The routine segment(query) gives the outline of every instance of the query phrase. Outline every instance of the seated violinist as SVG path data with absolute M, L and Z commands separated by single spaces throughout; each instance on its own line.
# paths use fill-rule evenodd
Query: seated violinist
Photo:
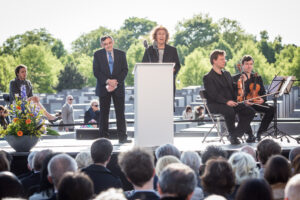
M 274 107 L 267 104 L 266 103 L 266 97 L 259 97 L 266 94 L 262 78 L 256 74 L 252 73 L 254 62 L 254 61 L 252 57 L 248 55 L 245 55 L 242 59 L 241 63 L 243 68 L 242 79 L 244 80 L 245 96 L 246 100 L 250 100 L 246 103 L 249 105 L 257 112 L 262 112 L 265 114 L 264 115 L 257 133 L 257 141 L 261 141 L 261 136 L 268 128 L 274 116 Z M 240 78 L 241 74 L 238 74 L 233 77 L 234 81 L 238 81 Z M 250 131 L 252 134 L 252 129 L 247 132 L 249 135 Z

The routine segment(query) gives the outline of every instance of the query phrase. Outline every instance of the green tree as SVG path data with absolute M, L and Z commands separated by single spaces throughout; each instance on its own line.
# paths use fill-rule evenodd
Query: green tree
M 132 32 L 132 36 L 137 39 L 141 36 L 148 34 L 157 24 L 156 22 L 149 20 L 146 18 L 130 17 L 124 21 L 124 25 L 121 28 L 121 29 L 130 31 Z
M 3 55 L 1 56 L 0 57 L 0 91 L 5 92 L 9 92 L 9 86 L 10 80 L 11 80 L 16 77 L 15 76 L 14 70 L 17 65 L 17 61 L 16 60 L 13 56 L 9 55 Z
M 31 82 L 33 84 L 34 92 L 43 93 L 49 93 L 53 92 L 53 86 L 56 84 L 58 71 L 63 68 L 61 62 L 52 54 L 51 50 L 46 47 L 42 46 L 33 45 L 29 45 L 24 48 L 20 51 L 20 56 L 18 57 L 19 63 L 25 64 L 28 68 L 28 78 Z
M 59 75 L 58 76 L 58 85 L 54 88 L 59 91 L 60 91 L 64 89 L 81 89 L 85 84 L 86 79 L 80 74 L 77 68 L 74 63 L 70 63 L 65 66 L 64 70 L 61 70 Z
M 134 37 L 134 33 L 132 31 L 125 29 L 120 29 L 116 34 L 115 39 L 115 43 L 114 47 L 120 49 L 124 51 L 127 51 L 131 45 L 138 41 L 138 39 Z
M 176 27 L 176 31 L 174 37 L 174 44 L 175 46 L 179 45 L 183 45 L 188 47 L 189 48 L 189 52 L 192 52 L 195 48 L 200 47 L 204 47 L 214 42 L 217 42 L 219 37 L 219 29 L 218 24 L 217 24 L 212 21 L 212 18 L 207 15 L 206 15 L 199 14 L 194 16 L 194 17 L 190 19 L 184 20 L 178 23 Z
M 178 78 L 176 79 L 180 80 L 179 88 L 180 88 L 193 85 L 202 85 L 203 83 L 203 76 L 211 69 L 211 65 L 209 59 L 209 52 L 205 51 L 204 49 L 199 47 L 195 49 L 192 53 L 187 56 L 185 60 L 185 64 L 179 72 Z
M 300 47 L 297 47 L 297 48 L 295 52 L 295 56 L 293 60 L 292 65 L 290 69 L 290 74 L 288 75 L 292 75 L 296 76 L 297 81 L 298 80 L 300 80 Z M 300 86 L 300 82 L 298 81 L 294 83 L 296 84 L 294 85 L 296 85 Z
M 4 42 L 1 48 L 0 55 L 7 54 L 15 56 L 19 55 L 21 50 L 29 45 L 34 44 L 38 46 L 45 46 L 49 47 L 54 55 L 58 58 L 62 56 L 66 52 L 63 45 L 61 41 L 54 38 L 45 28 L 40 28 L 42 29 L 36 29 L 29 31 L 24 32 L 26 33 L 16 35 L 9 38 Z
M 211 46 L 213 46 L 212 50 L 216 49 L 220 49 L 225 51 L 226 53 L 226 59 L 228 60 L 232 59 L 233 55 L 233 51 L 231 47 L 226 41 L 221 38 L 220 38 L 218 42 L 215 43 Z
M 268 37 L 268 32 L 264 30 L 260 32 L 261 41 L 258 43 L 258 47 L 259 49 L 263 54 L 266 58 L 269 63 L 274 63 L 276 61 L 275 58 L 275 49 L 274 51 L 272 43 L 268 42 L 269 36 Z
M 184 66 L 185 61 L 185 57 L 189 54 L 189 50 L 187 46 L 183 45 L 177 45 L 176 47 L 177 49 L 179 60 L 182 66 L 183 64 Z
M 280 75 L 292 75 L 294 74 L 293 70 L 295 70 L 293 66 L 293 61 L 295 60 L 294 58 L 296 57 L 297 47 L 296 47 L 292 45 L 286 45 L 280 52 L 280 54 L 276 54 L 276 60 L 275 65 L 277 74 Z
M 74 62 L 78 68 L 78 72 L 84 77 L 86 81 L 84 86 L 96 87 L 96 78 L 94 77 L 93 70 L 93 57 L 88 56 L 84 54 L 83 54 L 79 56 L 74 60 Z
M 272 80 L 276 73 L 276 71 L 273 65 L 269 64 L 264 56 L 259 50 L 255 44 L 255 43 L 251 41 L 246 41 L 248 42 L 243 43 L 243 47 L 236 53 L 230 61 L 228 61 L 226 69 L 230 71 L 233 74 L 237 73 L 237 71 L 235 68 L 236 64 L 240 62 L 241 58 L 245 55 L 250 55 L 253 57 L 254 61 L 254 72 L 257 72 L 262 78 L 264 82 L 264 84 L 269 84 L 271 80 Z
M 218 21 L 218 24 L 220 28 L 220 32 L 223 39 L 231 48 L 235 49 L 235 47 L 239 45 L 241 42 L 241 41 L 246 39 L 250 37 L 245 33 L 245 32 L 238 21 L 229 19 L 227 18 L 223 18 Z
M 93 56 L 95 50 L 101 48 L 100 43 L 100 38 L 105 35 L 112 35 L 110 36 L 114 37 L 114 32 L 111 30 L 105 27 L 100 26 L 99 28 L 90 32 L 86 34 L 82 34 L 79 38 L 72 42 L 72 50 L 76 53 L 81 54 L 85 54 L 89 56 Z
M 125 82 L 127 86 L 133 86 L 134 84 L 134 75 L 132 74 L 135 64 L 141 62 L 145 51 L 143 46 L 141 42 L 140 42 L 136 44 L 132 44 L 127 52 L 128 71 L 128 73 Z

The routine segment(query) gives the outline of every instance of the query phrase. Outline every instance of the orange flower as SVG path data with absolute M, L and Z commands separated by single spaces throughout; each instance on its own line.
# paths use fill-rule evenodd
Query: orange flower
M 30 124 L 31 122 L 30 118 L 29 120 L 28 118 L 26 121 L 26 124 Z
M 31 113 L 29 115 L 32 117 L 35 115 Z
M 23 132 L 22 131 L 18 131 L 17 134 L 19 136 L 23 136 Z
M 16 109 L 21 110 L 21 107 L 17 105 L 16 108 Z
M 14 122 L 16 123 L 19 119 L 18 118 L 14 118 L 13 121 Z

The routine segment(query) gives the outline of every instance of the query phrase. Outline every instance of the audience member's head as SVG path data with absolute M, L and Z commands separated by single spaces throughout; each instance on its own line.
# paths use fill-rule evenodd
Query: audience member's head
M 168 165 L 161 173 L 158 183 L 158 190 L 160 194 L 162 197 L 167 196 L 175 196 L 184 199 L 190 199 L 194 190 L 196 186 L 196 176 L 194 171 L 189 167 L 188 166 L 181 163 L 175 163 Z
M 13 159 L 13 156 L 9 153 L 3 150 L 0 150 L 1 154 L 2 152 L 6 157 L 9 163 L 10 166 Z
M 87 200 L 91 199 L 94 193 L 94 186 L 92 180 L 86 174 L 78 172 L 66 172 L 63 176 L 59 182 L 58 187 L 58 200 Z
M 217 159 L 210 159 L 206 164 L 205 170 L 204 173 L 201 177 L 202 186 L 203 186 L 204 193 L 211 194 L 216 194 L 224 196 L 226 196 L 230 194 L 235 184 L 235 180 L 232 168 L 228 162 L 223 158 L 219 158 Z
M 101 193 L 95 198 L 93 199 L 96 200 L 127 200 L 125 196 L 124 195 L 123 191 L 120 189 L 111 188 L 109 189 L 108 190 Z
M 267 182 L 263 179 L 249 179 L 242 183 L 238 190 L 236 195 L 235 200 L 273 200 L 273 196 L 271 188 Z
M 0 172 L 5 171 L 10 171 L 10 165 L 8 160 L 6 156 L 3 152 L 0 152 Z
M 109 161 L 110 160 L 113 149 L 112 143 L 107 139 L 103 138 L 100 138 L 93 142 L 92 146 L 91 147 L 91 156 L 94 163 L 98 163 L 106 165 Z
M 211 195 L 207 197 L 203 200 L 225 200 L 227 199 L 222 196 L 218 195 Z
M 41 173 L 40 190 L 38 191 L 43 192 L 45 192 L 49 197 L 51 194 L 51 190 L 55 189 L 52 183 L 53 182 L 49 182 L 48 173 L 48 165 L 52 157 L 56 156 L 54 155 L 60 155 L 57 153 L 52 153 L 48 155 L 47 155 L 44 160 L 42 166 Z
M 81 169 L 86 167 L 92 164 L 93 162 L 93 160 L 92 160 L 90 152 L 87 152 L 83 151 L 85 152 L 80 152 L 76 155 L 75 159 L 77 163 L 78 167 L 78 169 Z
M 244 181 L 250 178 L 259 178 L 259 171 L 257 167 L 256 163 L 254 159 L 250 154 L 243 152 L 236 152 L 231 155 L 228 161 L 231 165 L 234 173 L 235 175 L 235 184 L 238 185 L 239 185 Z
M 271 156 L 267 162 L 265 168 L 264 176 L 265 178 L 271 186 L 272 185 L 278 183 L 287 183 L 287 182 L 291 176 L 291 168 L 289 163 L 287 159 L 281 155 L 273 155 L 275 156 Z
M 131 150 L 126 152 L 121 153 L 118 157 L 118 161 L 119 165 L 129 181 L 135 186 L 142 187 L 147 183 L 153 179 L 155 173 L 154 170 L 154 159 L 153 155 L 148 152 L 147 151 L 140 148 L 135 148 Z
M 300 155 L 300 147 L 294 147 L 294 148 L 290 150 L 289 155 L 289 161 L 292 162 L 297 155 Z
M 72 95 L 68 95 L 66 98 L 66 103 L 70 105 L 72 104 L 74 99 Z
M 177 157 L 179 160 L 180 158 L 181 153 L 180 152 L 174 145 L 170 144 L 164 144 L 166 145 L 162 145 L 155 150 L 155 155 L 158 160 L 160 158 L 167 155 L 171 155 Z
M 299 174 L 300 172 L 300 154 L 298 155 L 293 159 L 292 166 L 293 174 L 296 175 L 294 174 Z
M 300 200 L 300 174 L 296 174 L 298 175 L 293 176 L 288 182 L 285 188 L 284 194 L 285 192 L 285 200 Z
M 253 157 L 256 162 L 257 157 L 256 159 L 256 152 L 254 148 L 248 145 L 245 145 L 247 146 L 243 146 L 241 149 L 241 152 L 243 152 L 247 153 Z
M 155 171 L 156 171 L 156 175 L 159 177 L 164 168 L 168 165 L 174 163 L 181 163 L 181 162 L 177 157 L 169 155 L 170 156 L 164 156 L 158 159 L 158 160 L 156 164 Z
M 5 171 L 7 172 L 0 172 L 0 199 L 4 198 L 5 197 L 22 197 L 23 195 L 23 187 L 21 183 L 18 179 L 13 173 L 9 172 Z
M 29 171 L 33 171 L 34 167 L 34 162 L 33 164 L 35 153 L 36 155 L 37 151 L 34 151 L 30 152 L 27 158 L 27 167 Z
M 33 158 L 33 169 L 36 171 L 41 171 L 43 162 L 46 157 L 52 153 L 52 150 L 47 149 L 45 150 L 44 150 L 36 152 L 35 156 Z
M 181 154 L 181 158 L 180 159 L 183 164 L 185 164 L 190 167 L 195 171 L 196 175 L 199 175 L 199 172 L 201 164 L 201 159 L 198 153 L 191 151 L 186 151 Z
M 260 141 L 258 145 L 257 146 L 257 152 L 258 160 L 262 163 L 260 164 L 265 165 L 267 161 L 272 155 L 276 155 L 281 153 L 281 148 L 279 144 L 273 140 L 271 139 L 266 139 L 261 141 Z
M 61 178 L 65 172 L 73 172 L 77 170 L 77 164 L 75 160 L 70 156 L 66 154 L 59 154 L 51 158 L 51 159 L 48 164 L 48 176 L 50 181 L 50 183 L 51 181 L 56 189 Z
M 212 145 L 208 146 L 207 147 L 202 154 L 201 159 L 202 157 L 202 162 L 205 166 L 206 162 L 210 159 L 214 159 L 217 158 L 222 157 L 226 159 L 227 159 L 227 152 L 225 151 L 220 147 Z

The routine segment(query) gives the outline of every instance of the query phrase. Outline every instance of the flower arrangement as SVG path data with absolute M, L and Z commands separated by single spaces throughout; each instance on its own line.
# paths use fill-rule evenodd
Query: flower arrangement
M 43 114 L 39 107 L 35 104 L 33 102 L 27 101 L 26 94 L 26 89 L 25 85 L 21 85 L 21 98 L 16 97 L 16 99 L 14 103 L 10 105 L 9 114 L 12 118 L 12 123 L 9 124 L 6 129 L 0 126 L 0 136 L 3 137 L 9 135 L 17 136 L 21 137 L 24 135 L 34 136 L 39 137 L 44 134 L 53 135 L 59 135 L 57 132 L 45 126 L 45 121 L 43 118 Z

